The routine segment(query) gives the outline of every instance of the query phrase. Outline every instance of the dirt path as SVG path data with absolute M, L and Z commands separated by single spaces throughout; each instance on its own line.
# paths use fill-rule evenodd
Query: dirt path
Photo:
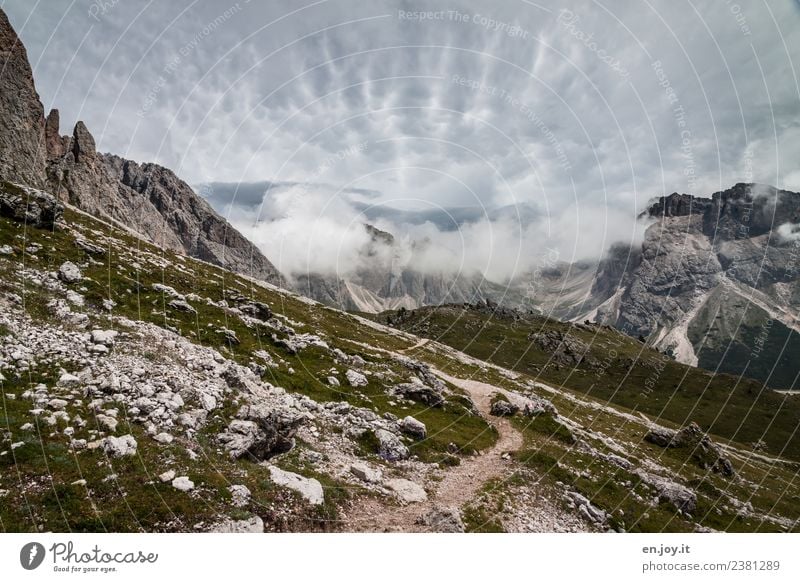
M 414 345 L 410 347 L 398 351 L 401 353 L 406 353 L 415 350 L 424 346 L 430 341 L 428 338 L 422 338 Z
M 473 499 L 488 480 L 505 476 L 509 469 L 509 462 L 501 458 L 503 453 L 519 450 L 523 443 L 522 436 L 508 419 L 489 416 L 491 396 L 498 391 L 505 393 L 503 389 L 478 381 L 461 379 L 436 371 L 437 375 L 468 393 L 485 419 L 498 430 L 499 438 L 494 446 L 480 455 L 463 459 L 460 465 L 447 469 L 444 478 L 433 486 L 434 490 L 429 492 L 428 500 L 420 503 L 412 503 L 405 506 L 392 506 L 373 499 L 362 504 L 347 518 L 350 523 L 348 529 L 355 531 L 427 531 L 426 527 L 416 523 L 417 519 L 435 507 L 460 508 Z M 430 484 L 418 483 L 424 487 Z

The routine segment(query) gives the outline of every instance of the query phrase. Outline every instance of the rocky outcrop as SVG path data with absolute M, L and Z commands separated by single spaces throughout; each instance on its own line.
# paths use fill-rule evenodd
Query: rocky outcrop
M 787 354 L 800 350 L 800 327 L 797 322 L 800 281 L 797 276 L 797 237 L 791 233 L 800 222 L 800 194 L 763 185 L 739 183 L 706 199 L 677 193 L 657 199 L 644 215 L 657 221 L 647 229 L 640 249 L 632 249 L 625 268 L 621 268 L 620 256 L 603 259 L 591 294 L 598 307 L 591 316 L 595 321 L 612 325 L 630 335 L 647 339 L 648 343 L 684 363 L 735 374 L 744 373 L 777 388 L 790 388 L 797 383 L 797 364 Z
M 141 164 L 110 154 L 97 153 L 94 139 L 82 121 L 76 124 L 71 138 L 58 138 L 58 113 L 54 109 L 48 117 L 47 130 L 48 158 L 48 176 L 51 189 L 63 200 L 93 215 L 125 225 L 166 250 L 188 255 L 226 268 L 232 271 L 277 284 L 283 283 L 279 273 L 257 248 L 220 216 L 184 182 L 171 171 L 156 164 Z
M 39 189 L 44 188 L 46 183 L 45 166 L 45 124 L 44 111 L 35 88 L 33 77 L 26 50 L 10 23 L 5 13 L 0 9 L 0 180 L 23 184 Z
M 729 459 L 723 454 L 718 446 L 712 442 L 709 436 L 694 422 L 677 431 L 662 427 L 653 427 L 645 436 L 645 440 L 664 448 L 670 448 L 687 449 L 691 457 L 701 468 L 715 472 L 727 477 L 735 476 L 735 472 Z
M 50 194 L 37 189 L 22 185 L 0 181 L 0 215 L 5 216 L 34 227 L 51 229 L 63 213 L 63 205 Z

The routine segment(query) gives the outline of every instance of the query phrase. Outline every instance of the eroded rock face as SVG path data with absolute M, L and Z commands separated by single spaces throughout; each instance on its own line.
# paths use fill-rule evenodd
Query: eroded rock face
M 615 327 L 634 337 L 643 336 L 656 348 L 673 356 L 680 362 L 722 372 L 747 375 L 769 383 L 770 387 L 789 388 L 796 380 L 797 365 L 784 352 L 796 352 L 799 345 L 791 314 L 797 314 L 800 280 L 797 276 L 796 245 L 792 233 L 800 222 L 800 194 L 764 185 L 740 183 L 706 198 L 675 193 L 658 199 L 643 215 L 658 220 L 648 228 L 640 248 L 612 253 L 601 261 L 591 293 L 594 305 L 604 302 L 597 310 L 595 320 Z M 771 348 L 753 357 L 756 338 Z
M 52 229 L 63 213 L 63 205 L 53 196 L 43 191 L 31 187 L 13 183 L 0 181 L 0 215 L 8 217 L 33 227 Z
M 39 189 L 44 188 L 46 183 L 45 123 L 44 110 L 35 87 L 33 77 L 26 50 L 10 23 L 5 13 L 0 9 L 0 94 L 0 180 L 21 183 Z

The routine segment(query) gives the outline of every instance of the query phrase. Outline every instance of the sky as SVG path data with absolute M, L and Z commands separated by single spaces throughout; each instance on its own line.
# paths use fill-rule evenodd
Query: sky
M 439 252 L 428 262 L 438 266 L 467 265 L 499 281 L 529 268 L 544 253 L 568 261 L 598 256 L 615 241 L 636 242 L 645 226 L 636 218 L 654 197 L 676 191 L 706 196 L 740 182 L 760 182 L 800 192 L 800 6 L 796 0 L 739 2 L 666 0 L 545 2 L 304 0 L 284 1 L 59 1 L 5 0 L 0 3 L 26 45 L 44 107 L 60 109 L 63 134 L 80 118 L 90 128 L 101 150 L 168 167 L 193 186 L 285 272 L 355 267 L 367 236 L 360 223 L 371 222 L 410 244 L 423 239 Z

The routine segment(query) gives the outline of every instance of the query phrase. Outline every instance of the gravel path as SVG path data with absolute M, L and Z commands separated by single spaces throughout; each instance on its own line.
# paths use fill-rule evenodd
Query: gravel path
M 523 443 L 522 435 L 507 419 L 489 416 L 491 396 L 505 390 L 479 381 L 456 378 L 438 371 L 437 375 L 468 393 L 483 416 L 498 430 L 499 438 L 493 447 L 479 455 L 462 459 L 461 465 L 447 469 L 444 478 L 433 486 L 427 501 L 400 506 L 388 506 L 380 500 L 371 499 L 360 505 L 347 519 L 350 531 L 429 531 L 425 526 L 416 523 L 419 517 L 426 514 L 435 507 L 460 508 L 476 497 L 481 487 L 489 480 L 506 476 L 510 470 L 510 463 L 502 458 L 503 453 L 519 450 Z M 419 483 L 424 486 L 431 484 Z

